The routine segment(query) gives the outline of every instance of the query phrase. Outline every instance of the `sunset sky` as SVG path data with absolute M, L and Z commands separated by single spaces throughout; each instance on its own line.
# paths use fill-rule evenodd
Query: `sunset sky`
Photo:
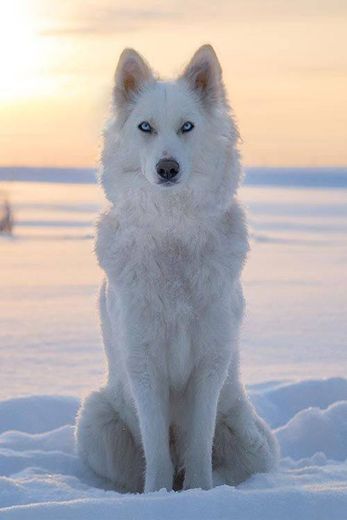
M 162 1 L 150 0 L 0 0 L 0 165 L 73 166 L 94 166 L 98 156 L 99 136 L 108 106 L 113 74 L 121 49 L 131 46 L 141 52 L 164 77 L 178 73 L 197 47 L 206 41 L 213 44 L 222 62 L 226 86 L 237 117 L 244 142 L 242 147 L 245 163 L 249 165 L 347 165 L 347 2 L 342 0 L 218 0 L 206 2 L 191 0 Z

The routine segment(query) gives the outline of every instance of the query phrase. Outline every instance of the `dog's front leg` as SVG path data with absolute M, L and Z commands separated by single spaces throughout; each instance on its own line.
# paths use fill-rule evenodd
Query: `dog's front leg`
M 212 486 L 212 448 L 216 422 L 217 406 L 220 393 L 226 374 L 226 365 L 212 357 L 202 361 L 195 369 L 191 377 L 188 390 L 186 414 L 187 418 L 186 446 L 185 459 L 185 474 L 184 489 L 200 488 L 209 490 Z
M 171 491 L 173 483 L 173 467 L 170 454 L 169 441 L 169 394 L 167 385 L 154 361 L 149 359 L 146 353 L 148 345 L 142 345 L 138 350 L 142 353 L 128 359 L 128 367 L 132 391 L 139 421 L 146 466 L 144 492 L 150 492 L 165 488 Z

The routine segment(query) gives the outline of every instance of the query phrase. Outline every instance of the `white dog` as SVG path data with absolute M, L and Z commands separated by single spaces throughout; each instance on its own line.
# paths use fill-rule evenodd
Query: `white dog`
M 147 63 L 134 50 L 124 50 L 115 74 L 114 112 L 105 132 L 102 159 L 101 182 L 111 205 L 99 220 L 96 247 L 98 260 L 107 277 L 100 296 L 101 323 L 108 364 L 107 384 L 87 397 L 79 413 L 77 435 L 79 453 L 96 473 L 112 481 L 116 489 L 129 492 L 198 488 L 209 489 L 213 485 L 212 469 L 228 484 L 237 484 L 256 472 L 269 471 L 277 460 L 277 444 L 265 423 L 258 417 L 247 398 L 239 378 L 238 336 L 243 310 L 243 297 L 239 278 L 248 250 L 247 231 L 244 214 L 235 197 L 240 177 L 237 128 L 230 114 L 223 85 L 221 68 L 212 46 L 205 45 L 197 51 L 178 80 L 165 82 L 156 79 Z

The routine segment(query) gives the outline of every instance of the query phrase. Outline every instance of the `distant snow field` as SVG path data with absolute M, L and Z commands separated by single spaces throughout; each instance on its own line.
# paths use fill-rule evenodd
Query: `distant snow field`
M 282 457 L 279 468 L 271 474 L 255 476 L 235 489 L 217 481 L 212 491 L 193 490 L 179 493 L 162 491 L 146 495 L 120 495 L 84 467 L 74 452 L 74 419 L 82 396 L 103 381 L 104 362 L 96 309 L 97 289 L 101 276 L 93 254 L 93 222 L 103 200 L 93 181 L 92 173 L 47 170 L 42 177 L 48 182 L 37 182 L 41 172 L 27 171 L 29 182 L 22 182 L 26 172 L 0 172 L 0 191 L 6 190 L 12 201 L 16 223 L 14 237 L 0 237 L 0 363 L 1 367 L 0 406 L 0 519 L 57 520 L 127 519 L 136 520 L 234 520 L 347 520 L 347 514 L 347 199 L 347 170 L 318 171 L 316 184 L 313 170 L 275 172 L 264 169 L 249 172 L 239 195 L 248 208 L 251 236 L 251 251 L 244 275 L 247 312 L 242 334 L 242 373 L 254 405 L 273 428 L 281 445 Z

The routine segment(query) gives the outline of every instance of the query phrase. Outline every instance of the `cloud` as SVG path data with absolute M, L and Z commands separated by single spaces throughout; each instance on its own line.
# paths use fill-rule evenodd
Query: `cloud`
M 64 16 L 55 20 L 48 28 L 42 30 L 41 34 L 46 36 L 93 35 L 91 34 L 104 35 L 135 30 L 144 25 L 159 23 L 166 21 L 179 21 L 184 15 L 182 11 L 178 10 L 158 8 L 159 9 L 149 8 L 147 9 L 134 7 L 130 8 L 122 7 L 107 6 L 99 7 L 95 6 L 93 9 L 85 10 L 75 16 L 73 12 L 66 17 Z
M 48 36 L 108 35 L 116 33 L 138 30 L 145 26 L 154 26 L 158 24 L 184 22 L 193 25 L 202 21 L 243 22 L 250 23 L 256 20 L 260 23 L 266 21 L 286 22 L 293 20 L 321 17 L 327 18 L 338 17 L 345 17 L 347 13 L 347 3 L 342 3 L 338 0 L 293 0 L 289 2 L 285 0 L 240 0 L 216 0 L 212 2 L 205 2 L 201 0 L 169 0 L 164 3 L 158 0 L 91 0 L 87 2 L 83 0 L 76 0 L 69 2 L 62 0 L 51 0 L 47 2 L 41 0 L 41 9 L 45 12 L 46 26 L 42 29 L 41 34 Z

